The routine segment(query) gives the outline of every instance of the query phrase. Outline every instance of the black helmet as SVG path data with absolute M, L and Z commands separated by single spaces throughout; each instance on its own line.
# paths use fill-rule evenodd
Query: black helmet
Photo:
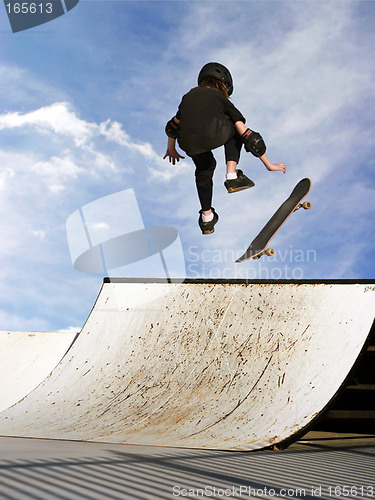
M 203 66 L 199 74 L 198 79 L 198 86 L 205 78 L 215 78 L 223 82 L 227 87 L 229 97 L 233 91 L 233 80 L 231 75 L 229 71 L 226 67 L 219 63 L 215 62 L 210 62 Z

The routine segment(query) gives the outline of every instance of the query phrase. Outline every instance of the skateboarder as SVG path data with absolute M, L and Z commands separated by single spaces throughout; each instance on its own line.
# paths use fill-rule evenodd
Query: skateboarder
M 203 234 L 210 234 L 214 232 L 214 226 L 218 220 L 218 215 L 212 207 L 213 184 L 212 179 L 216 165 L 216 161 L 211 150 L 224 145 L 227 171 L 225 185 L 229 193 L 238 191 L 252 187 L 254 183 L 237 168 L 243 143 L 245 150 L 260 158 L 268 170 L 273 171 L 282 170 L 285 174 L 286 166 L 282 163 L 272 164 L 266 156 L 266 146 L 260 134 L 249 129 L 245 124 L 246 120 L 241 113 L 231 102 L 229 98 L 233 91 L 233 81 L 229 70 L 224 66 L 214 61 L 203 66 L 198 77 L 198 86 L 192 89 L 183 97 L 176 114 L 167 124 L 165 130 L 168 137 L 167 149 L 164 159 L 168 157 L 173 165 L 184 157 L 177 152 L 175 144 L 177 139 L 180 147 L 193 161 L 196 167 L 195 174 L 197 191 L 201 206 L 200 215 L 198 222 Z

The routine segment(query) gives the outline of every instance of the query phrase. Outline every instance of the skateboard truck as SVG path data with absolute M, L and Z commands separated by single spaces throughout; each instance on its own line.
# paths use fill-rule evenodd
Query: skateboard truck
M 298 203 L 300 204 L 292 211 L 294 212 L 300 209 L 301 208 L 306 209 L 310 209 L 311 207 L 311 203 L 307 201 L 306 201 L 302 203 Z
M 255 259 L 259 259 L 262 255 L 273 256 L 275 254 L 275 250 L 272 248 L 267 248 L 267 249 L 260 253 L 252 257 L 255 261 Z

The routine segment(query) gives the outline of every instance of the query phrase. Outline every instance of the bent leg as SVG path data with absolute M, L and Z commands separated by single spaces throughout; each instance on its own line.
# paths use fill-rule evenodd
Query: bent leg
M 227 168 L 227 174 L 233 174 L 236 172 L 236 168 L 240 158 L 241 150 L 243 144 L 240 136 L 235 132 L 234 135 L 226 142 L 224 146 L 225 152 L 225 157 Z
M 225 155 L 227 167 L 227 173 L 226 180 L 224 184 L 230 194 L 231 193 L 247 189 L 254 186 L 254 182 L 245 175 L 243 174 L 242 170 L 237 169 L 237 165 L 239 161 L 241 150 L 243 143 L 241 136 L 238 133 L 234 132 L 234 134 L 227 142 L 224 146 L 225 148 Z M 237 124 L 242 124 L 242 122 L 236 122 L 235 127 L 238 132 Z

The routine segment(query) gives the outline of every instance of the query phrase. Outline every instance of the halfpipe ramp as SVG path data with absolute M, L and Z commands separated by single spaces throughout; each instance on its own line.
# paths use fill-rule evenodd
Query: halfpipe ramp
M 217 449 L 250 450 L 266 447 L 289 439 L 307 427 L 337 393 L 364 346 L 375 317 L 375 284 L 327 284 L 219 282 L 147 283 L 128 280 L 105 280 L 95 305 L 80 334 L 66 355 L 44 382 L 17 404 L 0 414 L 0 435 Z

